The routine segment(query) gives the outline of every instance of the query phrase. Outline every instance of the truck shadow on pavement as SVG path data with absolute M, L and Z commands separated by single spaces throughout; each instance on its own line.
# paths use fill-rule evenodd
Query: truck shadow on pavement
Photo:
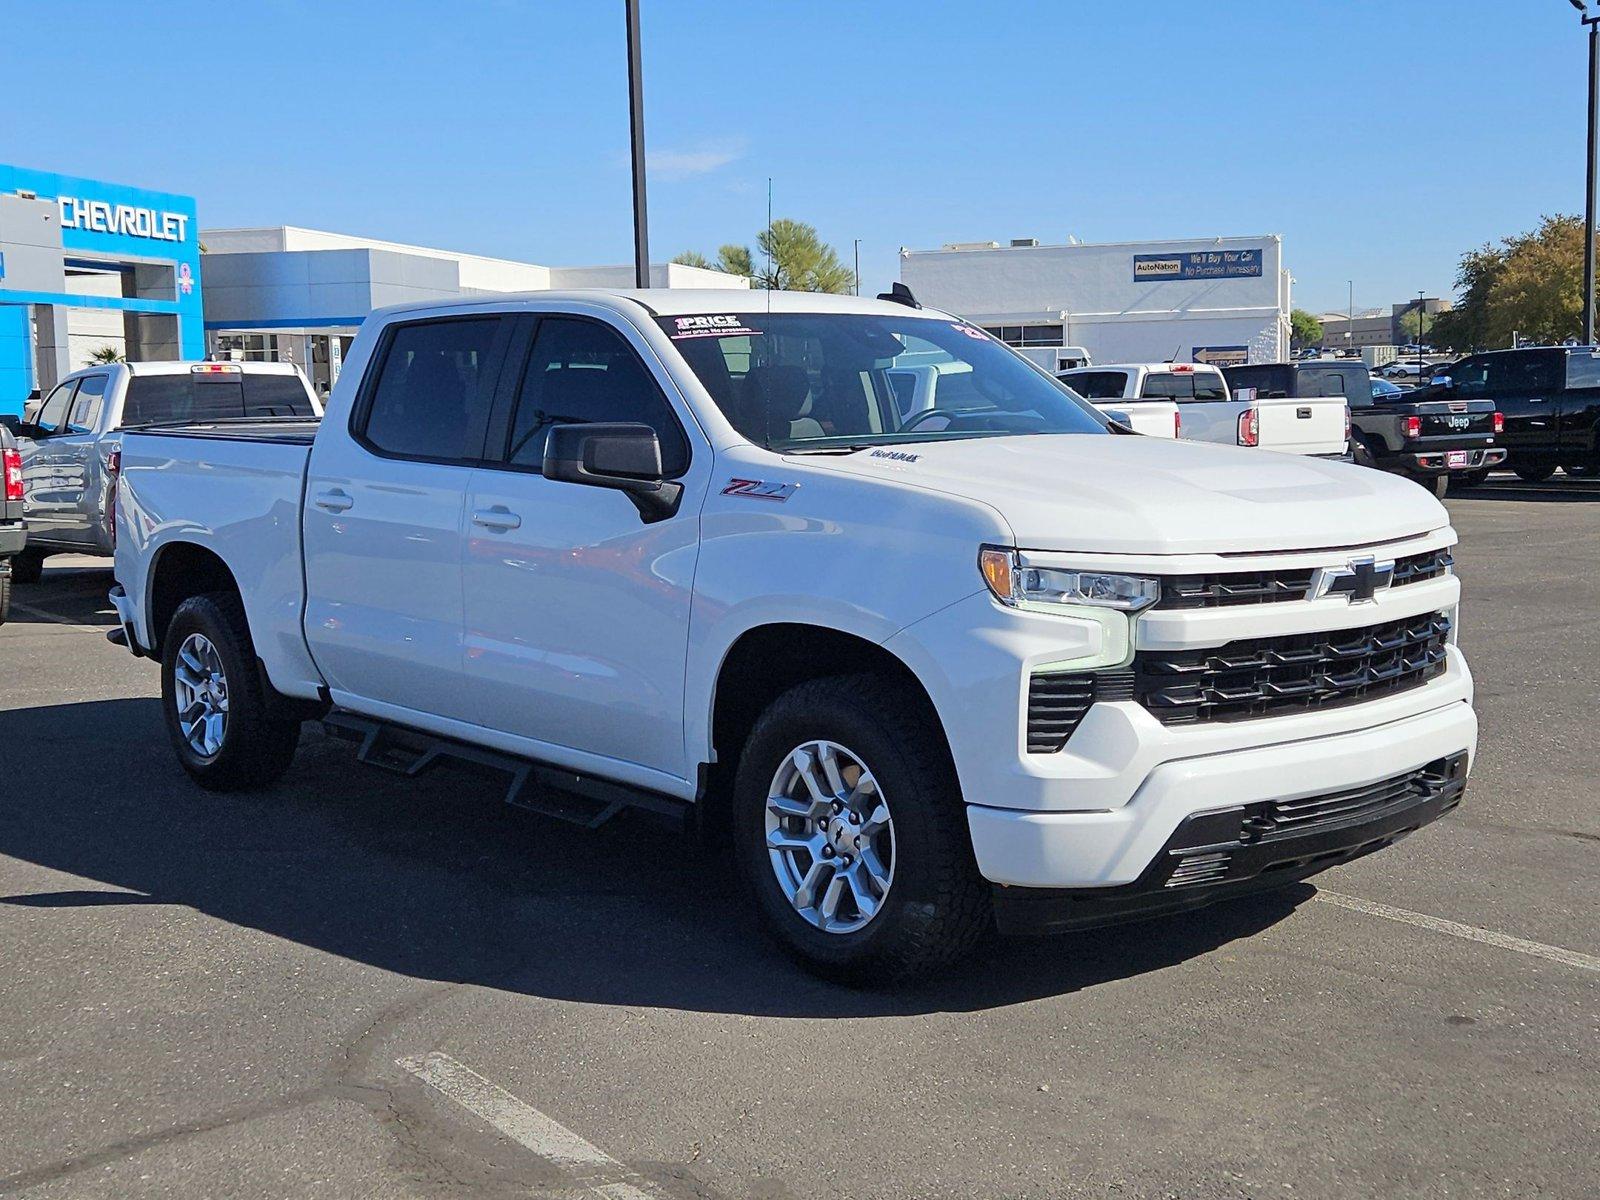
M 641 818 L 625 817 L 594 833 L 503 806 L 494 782 L 448 768 L 413 781 L 354 764 L 350 749 L 308 726 L 295 766 L 279 784 L 258 794 L 219 796 L 195 788 L 176 766 L 166 741 L 158 700 L 125 698 L 0 712 L 0 743 L 9 776 L 0 806 L 0 853 L 84 879 L 61 891 L 0 896 L 0 905 L 22 907 L 44 922 L 59 908 L 174 905 L 391 972 L 565 1000 L 781 1017 L 858 1017 L 985 1009 L 1065 993 L 1172 966 L 1273 925 L 1315 892 L 1306 884 L 1164 920 L 1048 939 L 1000 940 L 952 974 L 914 987 L 876 992 L 843 989 L 808 976 L 763 939 L 712 837 L 703 842 Z

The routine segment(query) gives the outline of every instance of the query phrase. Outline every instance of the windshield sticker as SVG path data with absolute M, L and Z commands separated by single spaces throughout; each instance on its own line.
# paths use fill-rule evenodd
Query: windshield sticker
M 722 495 L 741 496 L 785 503 L 798 487 L 795 483 L 771 482 L 738 478 L 732 478 L 722 490 Z
M 703 337 L 757 336 L 762 331 L 745 326 L 741 318 L 735 314 L 707 314 L 703 315 L 681 316 L 674 319 L 675 332 L 670 336 L 675 340 Z
M 987 340 L 987 335 L 981 331 L 967 324 L 958 322 L 952 324 L 952 328 L 976 340 Z
M 914 463 L 918 461 L 920 456 L 917 454 L 893 450 L 875 449 L 870 452 L 869 458 L 887 459 L 905 463 Z

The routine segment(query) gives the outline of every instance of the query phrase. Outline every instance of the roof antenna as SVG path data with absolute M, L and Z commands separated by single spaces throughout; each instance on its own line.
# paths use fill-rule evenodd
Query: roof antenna
M 877 300 L 900 304 L 919 310 L 922 306 L 916 300 L 908 286 L 902 282 L 896 281 L 891 286 L 890 291 L 877 294 Z

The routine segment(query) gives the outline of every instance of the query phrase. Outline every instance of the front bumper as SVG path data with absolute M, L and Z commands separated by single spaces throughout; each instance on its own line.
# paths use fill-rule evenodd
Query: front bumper
M 1463 776 L 1476 746 L 1477 721 L 1469 704 L 1459 701 L 1433 711 L 1348 734 L 1164 762 L 1149 772 L 1130 804 L 1098 811 L 1026 812 L 968 804 L 969 831 L 980 872 L 992 882 L 1019 888 L 1117 888 L 1143 879 L 1183 825 L 1195 817 L 1346 792 L 1393 779 L 1437 761 L 1464 756 Z
M 1120 887 L 1065 889 L 999 887 L 995 889 L 995 913 L 1001 931 L 1014 934 L 1059 932 L 1140 919 L 1199 907 L 1224 899 L 1286 885 L 1387 846 L 1457 807 L 1465 790 L 1469 757 L 1462 751 L 1364 789 L 1330 795 L 1299 805 L 1305 828 L 1284 828 L 1273 820 L 1280 807 L 1268 804 L 1241 805 L 1185 818 L 1137 881 Z

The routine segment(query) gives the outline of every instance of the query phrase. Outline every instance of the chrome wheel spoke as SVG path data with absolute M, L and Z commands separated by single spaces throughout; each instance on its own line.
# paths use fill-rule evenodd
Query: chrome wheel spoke
M 793 901 L 797 908 L 806 909 L 812 908 L 818 901 L 818 890 L 826 880 L 833 876 L 833 868 L 827 860 L 818 859 L 814 861 L 793 896 Z
M 870 885 L 863 883 L 863 871 L 859 867 L 849 876 L 849 883 L 857 910 L 864 919 L 870 919 L 877 911 L 881 903 L 880 895 L 874 893 Z
M 214 757 L 222 748 L 226 735 L 228 704 L 227 682 L 219 654 L 213 644 L 202 634 L 196 633 L 188 636 L 180 647 L 173 668 L 173 703 L 181 736 L 194 753 L 205 758 Z
M 890 881 L 889 870 L 882 861 L 876 849 L 869 845 L 864 845 L 861 850 L 857 874 L 872 882 L 880 896 L 887 892 Z
M 880 801 L 875 806 L 870 813 L 864 815 L 861 827 L 861 833 L 864 839 L 874 837 L 888 827 L 890 818 L 887 806 Z
M 818 906 L 819 913 L 824 922 L 832 922 L 837 914 L 840 901 L 850 883 L 846 873 L 836 871 L 831 877 Z

